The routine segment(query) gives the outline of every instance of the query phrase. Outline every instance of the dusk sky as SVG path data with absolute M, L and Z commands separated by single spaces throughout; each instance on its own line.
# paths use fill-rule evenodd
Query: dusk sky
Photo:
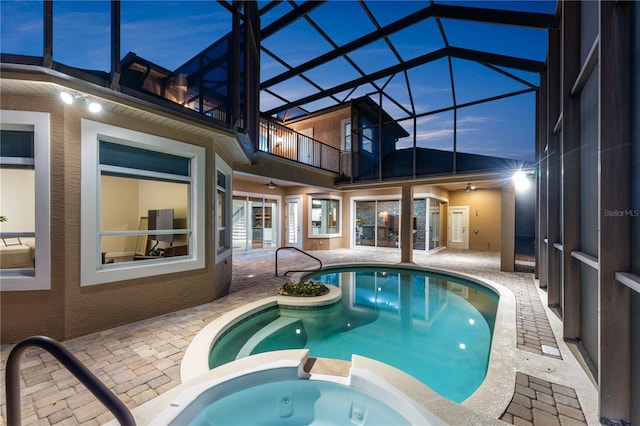
M 121 1 L 121 56 L 130 51 L 171 71 L 181 65 L 231 30 L 230 13 L 215 1 Z M 530 160 L 534 158 L 535 93 L 530 93 L 458 110 L 457 145 L 459 151 Z M 110 1 L 59 1 L 53 1 L 54 30 L 53 58 L 56 62 L 80 68 L 109 71 L 110 57 Z M 441 19 L 450 46 L 545 61 L 548 34 L 542 30 Z M 409 109 L 412 95 L 416 114 L 424 113 L 451 106 L 453 102 L 448 60 L 444 58 L 408 71 L 410 92 L 404 74 L 380 80 L 378 87 Z M 43 42 L 43 6 L 41 1 L 2 1 L 0 5 L 0 49 L 2 53 L 42 56 Z M 525 89 L 526 85 L 475 62 L 453 58 L 455 97 L 458 104 Z M 339 46 L 377 29 L 358 2 L 333 0 L 313 10 L 309 16 Z M 334 49 L 332 45 L 313 29 L 307 21 L 301 19 L 263 41 L 263 45 L 293 67 Z M 435 19 L 431 18 L 388 37 L 404 62 L 445 46 Z M 452 150 L 453 112 L 446 112 L 418 118 L 416 136 L 419 146 Z M 399 62 L 385 41 L 379 40 L 347 55 L 367 75 Z M 360 74 L 342 57 L 304 74 L 324 90 L 357 78 Z M 429 5 L 424 1 L 378 1 L 365 3 L 379 24 L 383 26 Z M 444 2 L 468 6 L 554 13 L 556 1 L 514 2 L 469 2 Z M 300 78 L 294 78 L 271 88 L 283 97 L 292 101 L 318 91 Z M 262 81 L 287 70 L 284 66 L 263 53 L 261 71 Z M 293 8 L 288 2 L 284 2 L 261 17 L 262 28 Z M 383 108 L 395 119 L 405 118 L 407 114 L 383 96 Z M 264 91 L 261 95 L 261 110 L 265 111 L 284 103 Z M 503 70 L 534 85 L 539 85 L 537 74 L 508 69 Z M 355 90 L 349 97 L 371 94 L 377 89 L 367 84 Z M 313 110 L 332 105 L 336 101 L 322 100 L 307 106 Z M 399 142 L 398 147 L 412 146 L 412 138 Z M 402 125 L 413 135 L 413 125 L 408 121 Z M 336 95 L 341 100 L 349 93 Z

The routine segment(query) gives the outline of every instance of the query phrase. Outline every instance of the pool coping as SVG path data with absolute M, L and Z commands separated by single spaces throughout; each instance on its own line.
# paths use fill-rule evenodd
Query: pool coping
M 420 270 L 463 278 L 493 290 L 499 297 L 487 373 L 483 382 L 474 393 L 461 403 L 457 404 L 440 396 L 424 384 L 415 379 L 423 390 L 416 393 L 417 401 L 444 420 L 455 424 L 460 422 L 460 408 L 465 407 L 478 414 L 482 413 L 483 418 L 497 420 L 505 411 L 512 398 L 515 387 L 516 375 L 515 353 L 517 340 L 516 323 L 516 303 L 514 293 L 506 287 L 491 280 L 470 274 L 445 269 L 424 267 L 411 263 L 382 263 L 357 262 L 351 263 L 326 265 L 324 269 L 337 269 L 347 267 L 385 267 Z M 274 306 L 281 305 L 297 306 L 330 305 L 341 298 L 341 290 L 330 286 L 330 293 L 324 296 L 312 297 L 273 296 L 249 303 L 224 314 L 210 323 L 197 333 L 185 353 L 180 368 L 180 376 L 183 383 L 190 382 L 212 371 L 225 367 L 225 365 L 209 371 L 209 354 L 215 341 L 233 325 L 233 320 L 239 317 L 246 317 Z M 313 271 L 294 274 L 290 280 L 295 281 Z M 241 367 L 234 362 L 235 369 Z

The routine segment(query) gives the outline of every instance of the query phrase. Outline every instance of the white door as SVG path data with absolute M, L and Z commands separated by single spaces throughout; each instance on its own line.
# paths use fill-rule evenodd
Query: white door
M 302 198 L 298 196 L 286 198 L 286 212 L 285 216 L 286 226 L 286 245 L 300 249 L 302 249 L 301 227 L 302 209 Z
M 468 214 L 469 210 L 469 206 L 457 206 L 453 207 L 449 207 L 448 228 L 448 248 L 467 249 L 469 248 L 469 240 L 468 236 L 469 218 Z

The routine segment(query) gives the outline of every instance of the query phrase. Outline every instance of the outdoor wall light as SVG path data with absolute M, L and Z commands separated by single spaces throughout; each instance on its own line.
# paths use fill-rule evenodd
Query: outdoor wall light
M 94 101 L 90 101 L 92 102 L 88 102 L 88 107 L 89 111 L 93 113 L 97 113 L 101 111 L 102 109 L 102 105 Z
M 512 178 L 513 181 L 515 186 L 516 191 L 525 191 L 529 188 L 531 184 L 529 179 L 526 173 L 521 170 L 517 170 L 514 174 Z
M 70 94 L 66 92 L 61 92 L 60 95 L 61 98 L 64 103 L 70 105 L 73 103 L 74 99 L 74 97 Z
M 85 95 L 79 94 L 74 95 L 68 92 L 63 91 L 59 94 L 61 99 L 65 104 L 70 105 L 78 98 L 82 103 L 87 104 L 88 110 L 93 113 L 99 113 L 102 109 L 102 105 L 95 101 L 90 101 Z

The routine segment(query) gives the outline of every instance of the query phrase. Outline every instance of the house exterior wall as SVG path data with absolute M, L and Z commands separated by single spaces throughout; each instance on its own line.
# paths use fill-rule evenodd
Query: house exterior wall
M 469 249 L 483 251 L 500 251 L 502 246 L 501 241 L 501 191 L 498 189 L 484 189 L 468 192 L 464 191 L 451 191 L 449 194 L 449 206 L 469 206 Z M 478 230 L 477 235 L 474 230 Z
M 211 217 L 207 217 L 202 231 L 206 237 L 205 268 L 183 272 L 81 287 L 81 221 L 81 118 L 97 120 L 103 123 L 199 146 L 205 147 L 206 157 L 205 190 L 207 194 L 213 194 L 213 182 L 215 147 L 204 137 L 153 124 L 110 111 L 103 111 L 98 118 L 85 111 L 82 105 L 63 106 L 57 97 L 39 96 L 24 96 L 1 94 L 2 109 L 48 112 L 50 116 L 51 176 L 51 289 L 42 291 L 3 291 L 0 304 L 2 342 L 15 342 L 30 335 L 43 334 L 58 339 L 67 339 L 204 303 L 225 294 L 231 282 L 231 256 L 216 264 L 212 255 L 213 235 Z M 204 211 L 212 212 L 211 196 L 207 195 Z
M 297 121 L 287 125 L 292 129 L 299 132 L 306 129 L 313 128 L 313 138 L 319 141 L 339 149 L 343 149 L 342 144 L 342 133 L 341 124 L 342 120 L 351 119 L 351 108 L 349 104 L 343 108 L 304 120 Z

